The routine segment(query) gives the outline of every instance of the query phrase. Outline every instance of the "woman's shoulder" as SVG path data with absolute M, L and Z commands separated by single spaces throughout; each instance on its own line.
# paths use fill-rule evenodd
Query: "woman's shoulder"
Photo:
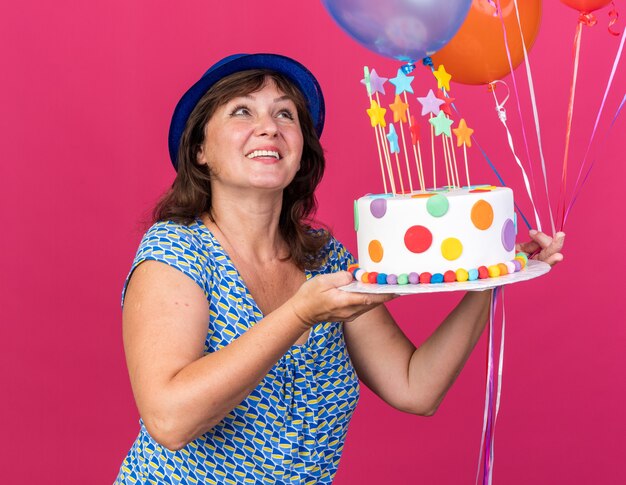
M 144 234 L 136 254 L 124 286 L 123 296 L 130 277 L 138 265 L 145 261 L 155 261 L 164 263 L 179 270 L 194 280 L 206 293 L 206 285 L 210 266 L 207 262 L 207 254 L 206 247 L 208 242 L 203 239 L 202 228 L 197 221 L 187 225 L 169 221 L 157 221 Z
M 133 267 L 141 262 L 148 259 L 164 262 L 180 269 L 187 269 L 198 276 L 207 270 L 208 247 L 211 241 L 204 236 L 203 227 L 197 220 L 188 225 L 170 221 L 157 221 L 145 233 L 138 248 Z
M 207 243 L 203 237 L 202 227 L 197 220 L 189 224 L 183 224 L 172 221 L 156 221 L 145 233 L 141 241 L 139 249 L 155 247 L 163 249 L 180 250 L 193 253 L 202 252 L 202 248 Z

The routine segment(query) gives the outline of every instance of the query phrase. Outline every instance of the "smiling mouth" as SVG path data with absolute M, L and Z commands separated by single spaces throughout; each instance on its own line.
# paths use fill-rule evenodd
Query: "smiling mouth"
M 273 158 L 277 160 L 281 159 L 280 155 L 277 151 L 269 150 L 255 150 L 245 156 L 250 159 L 259 158 Z

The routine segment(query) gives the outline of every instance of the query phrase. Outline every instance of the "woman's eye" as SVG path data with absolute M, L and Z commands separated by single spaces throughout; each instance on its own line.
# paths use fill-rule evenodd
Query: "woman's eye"
M 292 120 L 294 119 L 294 115 L 290 110 L 284 109 L 285 110 L 281 110 L 278 114 L 278 117 L 282 118 L 286 118 Z
M 231 115 L 232 116 L 245 116 L 250 114 L 250 110 L 246 107 L 244 106 L 237 106 L 232 110 Z

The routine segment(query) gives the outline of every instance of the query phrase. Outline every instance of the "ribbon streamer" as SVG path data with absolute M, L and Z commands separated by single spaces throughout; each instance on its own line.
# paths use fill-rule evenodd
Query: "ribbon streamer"
M 530 179 L 533 189 L 536 189 L 530 151 L 526 131 L 521 108 L 519 92 L 517 86 L 516 78 L 509 48 L 507 31 L 501 9 L 500 0 L 496 0 L 497 6 L 496 11 L 500 19 L 502 25 L 504 45 L 510 70 L 511 77 L 513 82 L 513 89 L 515 97 L 522 135 L 530 172 Z M 525 48 L 524 40 L 522 30 L 520 25 L 520 32 L 522 36 L 522 46 Z M 525 57 L 527 60 L 527 54 L 525 51 Z
M 596 118 L 590 139 L 582 161 L 574 188 L 574 195 L 567 209 L 564 209 L 564 213 L 561 228 L 564 227 L 567 216 L 571 209 L 575 200 L 582 187 L 579 183 L 581 175 L 589 154 L 591 146 L 595 137 L 600 118 L 604 109 L 609 91 L 612 85 L 615 74 L 621 58 L 626 38 L 626 36 L 622 36 L 607 84 Z M 622 99 L 622 103 L 618 109 L 611 125 L 611 129 L 621 109 L 624 102 Z M 589 173 L 594 164 L 592 163 L 583 182 L 583 186 Z
M 524 60 L 528 82 L 535 126 L 540 158 L 546 196 L 548 203 L 548 208 L 552 234 L 556 233 L 553 213 L 551 208 L 545 159 L 543 149 L 538 111 L 532 74 L 529 61 L 528 52 L 525 45 L 525 40 L 522 29 L 517 0 L 514 0 L 514 5 L 524 53 Z M 507 42 L 506 48 L 512 75 L 515 83 L 515 77 Z M 531 168 L 531 177 L 532 175 L 532 165 L 530 157 L 529 164 Z M 503 25 L 504 28 L 504 20 Z
M 612 7 L 608 14 L 610 19 L 608 27 L 608 31 L 611 35 L 618 36 L 620 35 L 620 33 L 613 29 L 613 26 L 617 21 L 619 17 L 619 14 L 615 6 L 615 2 L 611 2 Z
M 492 92 L 496 105 L 496 109 L 498 116 L 506 131 L 508 143 L 512 153 L 516 161 L 522 172 L 526 189 L 532 205 L 538 230 L 542 231 L 540 218 L 537 212 L 528 177 L 520 160 L 515 151 L 512 136 L 506 122 L 507 120 L 504 106 L 509 97 L 508 93 L 503 101 L 500 103 L 497 98 L 495 91 L 495 87 L 496 83 L 500 83 L 509 89 L 506 83 L 502 81 L 494 81 L 489 84 L 493 87 Z
M 504 354 L 505 322 L 504 297 L 503 288 L 497 288 L 493 290 L 490 307 L 487 356 L 487 372 L 483 426 L 476 479 L 476 485 L 478 485 L 482 467 L 483 485 L 491 485 L 493 476 L 495 429 L 500 406 L 502 382 Z M 500 349 L 498 361 L 497 390 L 494 397 L 494 327 L 498 296 L 501 296 L 502 304 L 502 320 Z
M 589 25 L 589 18 L 582 14 L 580 15 L 576 30 L 574 40 L 574 66 L 569 99 L 566 126 L 566 133 L 560 192 L 557 208 L 557 216 L 560 220 L 559 227 L 559 231 L 563 228 L 565 208 L 566 189 L 570 138 L 576 88 L 579 63 L 581 38 L 582 34 L 582 27 L 585 22 Z
M 565 213 L 564 224 L 567 220 L 569 214 L 575 203 L 593 168 L 597 159 L 603 154 L 601 153 L 590 165 L 580 185 L 575 192 L 571 201 Z M 607 132 L 603 140 L 602 146 L 605 147 L 606 145 L 606 141 L 623 107 L 626 102 L 626 94 L 625 94 L 615 114 Z

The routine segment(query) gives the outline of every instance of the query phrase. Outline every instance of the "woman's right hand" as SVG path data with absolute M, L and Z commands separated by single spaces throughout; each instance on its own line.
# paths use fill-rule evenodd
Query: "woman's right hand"
M 385 302 L 395 298 L 394 294 L 376 294 L 352 293 L 337 289 L 353 282 L 353 276 L 347 271 L 315 276 L 303 284 L 293 297 L 288 301 L 295 314 L 308 328 L 321 321 L 351 321 L 360 315 Z

